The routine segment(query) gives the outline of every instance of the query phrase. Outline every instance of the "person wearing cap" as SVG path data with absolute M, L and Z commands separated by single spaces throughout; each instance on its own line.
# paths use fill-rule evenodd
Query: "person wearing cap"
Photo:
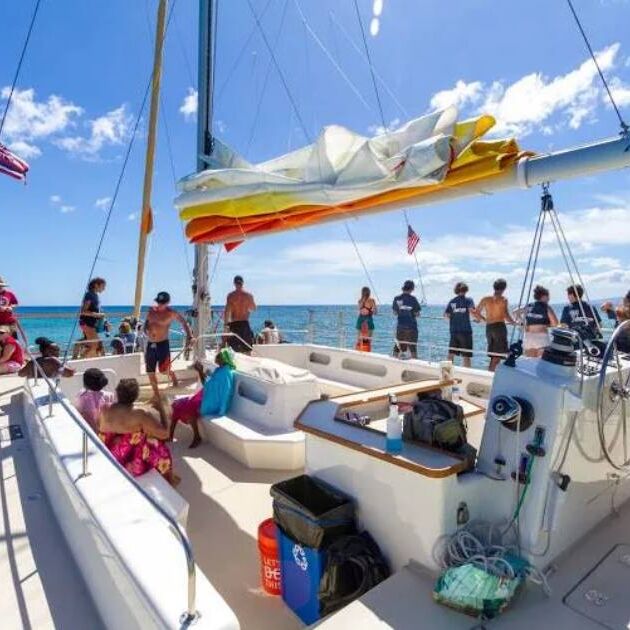
M 412 358 L 417 358 L 417 353 L 418 331 L 417 320 L 421 311 L 421 306 L 417 299 L 412 294 L 415 289 L 415 285 L 413 281 L 407 279 L 402 286 L 402 293 L 394 298 L 392 309 L 397 318 L 396 341 L 393 352 L 394 357 L 398 357 L 403 353 L 409 353 Z
M 18 305 L 18 301 L 14 293 L 7 289 L 8 285 L 4 278 L 0 276 L 0 325 L 11 327 L 11 333 L 15 336 L 17 321 L 14 311 L 14 307 Z
M 12 328 L 7 325 L 0 325 L 0 375 L 5 374 L 13 374 L 18 372 L 24 363 L 24 353 L 21 345 L 12 335 Z
M 227 413 L 232 399 L 234 388 L 233 370 L 236 368 L 231 349 L 225 348 L 216 353 L 215 362 L 217 368 L 211 373 L 207 373 L 200 361 L 193 364 L 192 369 L 197 370 L 202 387 L 195 394 L 176 398 L 172 404 L 170 439 L 172 440 L 176 425 L 179 421 L 190 425 L 193 432 L 193 439 L 188 448 L 196 448 L 201 441 L 198 424 L 200 415 L 211 416 L 222 416 Z
M 256 305 L 253 296 L 243 289 L 244 281 L 242 276 L 238 275 L 234 277 L 234 291 L 230 292 L 227 297 L 224 316 L 225 326 L 225 333 L 233 333 L 227 336 L 227 344 L 236 352 L 251 354 L 252 348 L 254 341 L 254 335 L 249 323 L 249 319 L 250 313 L 256 309 Z
M 187 348 L 192 344 L 192 331 L 183 316 L 170 307 L 171 296 L 167 291 L 161 291 L 156 295 L 155 304 L 148 312 L 145 323 L 145 330 L 148 340 L 145 352 L 145 361 L 147 373 L 156 399 L 159 399 L 159 393 L 156 370 L 169 375 L 173 386 L 178 386 L 178 380 L 171 366 L 171 359 L 169 337 L 170 325 L 177 320 L 185 331 Z

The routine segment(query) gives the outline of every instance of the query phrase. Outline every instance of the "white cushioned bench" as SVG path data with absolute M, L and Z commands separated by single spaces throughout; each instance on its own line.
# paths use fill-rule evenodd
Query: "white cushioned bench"
M 148 472 L 140 476 L 135 478 L 135 481 L 172 516 L 180 523 L 184 529 L 186 528 L 189 509 L 189 503 L 155 470 L 153 469 Z
M 303 467 L 305 458 L 304 432 L 292 430 L 287 432 L 273 431 L 261 425 L 250 422 L 245 423 L 229 416 L 201 418 L 200 429 L 205 439 L 247 467 L 257 469 L 295 470 Z

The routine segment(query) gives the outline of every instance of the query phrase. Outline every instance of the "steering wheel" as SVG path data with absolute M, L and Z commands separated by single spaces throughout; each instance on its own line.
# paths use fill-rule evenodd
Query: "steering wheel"
M 618 470 L 626 470 L 630 464 L 630 457 L 628 451 L 628 420 L 630 420 L 630 368 L 625 376 L 622 370 L 621 361 L 617 345 L 617 341 L 622 332 L 630 330 L 630 320 L 626 320 L 617 326 L 607 344 L 602 359 L 597 389 L 597 419 L 599 439 L 603 455 L 612 467 Z M 620 432 L 623 440 L 622 449 L 623 456 L 613 455 L 613 450 L 618 441 Z M 606 384 L 608 367 L 615 368 L 610 385 Z M 614 424 L 609 421 L 619 413 L 619 422 Z M 609 443 L 606 438 L 606 429 L 613 433 Z

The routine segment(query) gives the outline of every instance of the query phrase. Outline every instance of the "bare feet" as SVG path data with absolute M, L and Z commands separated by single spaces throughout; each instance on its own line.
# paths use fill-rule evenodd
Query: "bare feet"
M 189 447 L 191 449 L 198 447 L 201 442 L 201 437 L 198 435 L 194 437 L 194 438 L 190 444 Z
M 181 481 L 181 477 L 179 476 L 174 473 L 172 473 L 170 477 L 170 482 L 172 486 L 173 487 L 177 487 Z

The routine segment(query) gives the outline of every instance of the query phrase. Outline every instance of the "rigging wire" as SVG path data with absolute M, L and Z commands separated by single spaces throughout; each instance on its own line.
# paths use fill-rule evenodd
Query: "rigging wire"
M 268 62 L 260 93 L 257 101 L 255 113 L 252 123 L 245 151 L 245 155 L 248 155 L 258 124 L 262 104 L 266 91 L 272 68 L 272 61 L 270 57 Z M 282 12 L 279 26 L 274 43 L 274 49 L 277 48 L 281 35 L 286 16 L 288 5 L 288 0 L 285 0 Z
M 256 32 L 259 29 L 256 23 L 249 33 L 244 43 L 236 57 L 232 65 L 226 74 L 226 78 L 219 88 L 216 98 L 219 101 L 235 73 Z M 260 15 L 261 20 L 265 15 L 273 0 L 268 0 L 266 4 L 263 8 Z
M 348 224 L 347 219 L 344 223 L 347 233 L 352 243 L 358 258 L 368 281 L 376 298 L 378 304 L 381 304 L 380 299 L 376 290 L 375 285 L 370 274 L 356 242 Z
M 356 43 L 345 28 L 342 23 L 338 21 L 334 12 L 330 10 L 329 14 L 331 21 L 341 32 L 348 42 L 361 58 L 369 64 L 369 61 L 365 54 Z M 403 115 L 407 118 L 411 117 L 409 113 L 399 100 L 393 91 L 373 66 L 372 68 L 374 74 L 388 95 L 400 110 Z M 335 46 L 337 49 L 336 39 L 334 37 Z
M 255 10 L 251 0 L 247 0 L 250 9 L 264 43 L 269 53 L 291 105 L 294 111 L 306 140 L 310 143 L 312 140 L 307 128 L 297 106 L 297 104 L 289 87 L 286 79 L 281 69 L 278 61 L 260 21 L 259 17 Z
M 87 280 L 85 286 L 87 287 L 96 267 L 113 213 L 114 208 L 117 200 L 138 131 L 151 88 L 153 80 L 153 70 L 151 70 L 142 101 L 130 137 L 124 157 L 120 172 L 116 182 L 113 195 L 109 205 L 105 221 L 97 245 L 96 251 L 91 264 Z M 65 348 L 63 359 L 64 364 L 66 360 L 78 325 L 82 308 L 82 302 L 75 320 Z M 177 0 L 173 0 L 170 8 L 165 27 L 164 38 L 166 37 L 173 13 Z
M 357 0 L 353 0 L 356 16 L 360 29 L 365 52 L 365 56 L 369 67 L 374 92 L 377 103 L 384 134 L 387 130 L 387 126 L 379 90 L 367 40 L 365 30 L 362 22 Z M 426 305 L 426 297 L 419 260 L 417 254 L 415 247 L 413 253 L 416 268 L 421 289 L 421 303 Z M 407 210 L 403 209 L 403 215 L 406 225 L 408 233 L 412 230 L 408 215 Z
M 305 28 L 311 37 L 324 53 L 335 69 L 349 86 L 352 91 L 362 104 L 370 111 L 373 109 L 371 107 L 363 96 L 329 51 L 310 25 L 303 12 L 298 0 L 294 0 L 294 4 L 303 23 Z
M 607 81 L 599 64 L 577 13 L 574 7 L 572 0 L 567 0 L 567 3 L 572 14 L 590 55 L 595 65 L 603 85 L 606 91 L 611 104 L 618 118 L 622 130 L 622 134 L 626 135 L 630 129 L 624 120 L 616 103 Z
M 29 43 L 41 3 L 41 0 L 37 0 L 31 19 L 25 40 L 23 45 L 9 93 L 2 117 L 0 121 L 0 137 L 2 132 L 12 99 Z

